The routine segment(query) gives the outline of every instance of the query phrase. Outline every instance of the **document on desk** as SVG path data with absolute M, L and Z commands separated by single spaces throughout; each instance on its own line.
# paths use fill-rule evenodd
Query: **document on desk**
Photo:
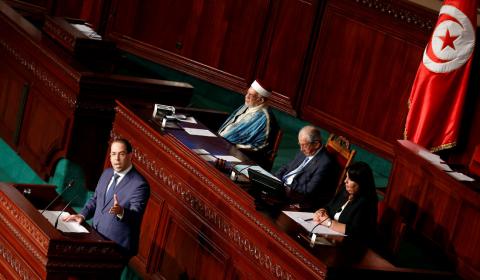
M 85 233 L 86 233 L 90 232 L 84 227 L 80 224 L 76 222 L 65 222 L 64 223 L 63 218 L 69 215 L 69 213 L 64 211 L 51 211 L 47 210 L 42 213 L 42 214 L 54 227 L 57 222 L 57 229 L 63 232 Z M 40 210 L 38 211 L 42 211 L 44 210 Z
M 233 156 L 229 155 L 214 155 L 214 157 L 220 159 L 224 160 L 228 162 L 240 162 L 242 161 L 237 158 Z
M 216 135 L 210 131 L 206 129 L 188 128 L 185 127 L 183 128 L 188 134 L 197 136 L 212 137 L 216 137 Z
M 468 181 L 470 182 L 475 181 L 474 179 L 462 173 L 458 172 L 445 172 L 454 178 L 459 181 Z
M 313 221 L 313 213 L 311 212 L 303 212 L 287 211 L 283 211 L 284 215 L 285 214 L 298 223 L 308 231 L 317 234 L 324 235 L 328 235 L 345 236 L 345 235 L 339 232 L 337 232 L 325 226 L 321 225 Z

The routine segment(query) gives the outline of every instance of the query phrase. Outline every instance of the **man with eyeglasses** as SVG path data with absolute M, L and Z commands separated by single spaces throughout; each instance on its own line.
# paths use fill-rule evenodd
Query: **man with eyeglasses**
M 68 221 L 73 221 L 81 223 L 93 217 L 92 227 L 105 237 L 115 242 L 119 245 L 120 249 L 128 259 L 136 254 L 138 250 L 139 235 L 141 223 L 146 206 L 150 193 L 150 188 L 147 182 L 141 174 L 136 171 L 132 164 L 132 145 L 125 139 L 114 139 L 110 148 L 110 161 L 113 168 L 107 168 L 102 174 L 99 180 L 94 194 L 86 204 L 79 214 L 70 215 L 63 220 Z
M 280 168 L 275 174 L 280 179 L 284 182 L 289 203 L 292 208 L 296 208 L 304 210 L 312 210 L 322 206 L 328 202 L 333 196 L 335 191 L 339 168 L 335 161 L 331 157 L 322 143 L 321 133 L 319 129 L 311 125 L 307 125 L 300 130 L 298 136 L 298 142 L 300 147 L 300 151 L 290 163 Z

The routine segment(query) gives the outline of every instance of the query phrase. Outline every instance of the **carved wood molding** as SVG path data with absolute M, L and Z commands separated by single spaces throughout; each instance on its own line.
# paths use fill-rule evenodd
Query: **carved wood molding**
M 50 260 L 48 264 L 48 271 L 51 272 L 64 272 L 62 273 L 68 272 L 69 269 L 80 270 L 78 271 L 95 270 L 103 271 L 106 270 L 113 270 L 111 271 L 123 269 L 125 265 L 114 264 L 102 262 L 93 262 L 84 263 L 79 261 L 65 262 L 65 260 Z
M 263 251 L 243 233 L 230 223 L 230 219 L 227 219 L 207 202 L 198 197 L 190 191 L 191 187 L 183 184 L 180 179 L 173 176 L 162 168 L 158 168 L 156 161 L 150 159 L 136 146 L 133 152 L 133 157 L 161 182 L 170 188 L 174 195 L 182 201 L 187 208 L 189 208 L 208 221 L 222 234 L 249 257 L 253 261 L 269 271 L 271 275 L 275 276 L 279 279 L 295 279 L 292 274 L 279 264 L 273 263 L 272 258 L 268 253 Z M 301 253 L 292 247 L 284 240 L 276 234 L 265 224 L 254 217 L 256 216 L 246 209 L 196 169 L 185 161 L 183 157 L 178 155 L 168 147 L 154 135 L 144 126 L 129 116 L 127 112 L 118 107 L 116 109 L 117 117 L 121 117 L 135 127 L 151 140 L 158 147 L 173 158 L 192 174 L 198 178 L 212 190 L 224 199 L 225 203 L 234 207 L 241 213 L 290 252 L 324 279 L 326 275 L 319 267 L 311 262 Z M 114 131 L 115 127 L 111 134 L 112 137 L 121 136 Z
M 38 229 L 34 227 L 29 219 L 23 215 L 21 211 L 18 211 L 15 205 L 9 201 L 4 198 L 6 197 L 0 196 L 0 206 L 4 212 L 8 213 L 9 217 L 14 217 L 20 226 L 27 232 L 30 237 L 36 241 L 36 244 L 39 244 L 47 253 L 49 241 Z M 16 236 L 17 240 L 23 244 L 25 248 L 29 250 L 34 257 L 38 259 L 41 264 L 46 264 L 46 259 L 35 247 L 31 242 L 24 237 L 25 235 L 19 232 L 17 225 L 13 225 L 8 217 L 5 216 L 0 211 L 0 220 L 2 220 L 4 225 Z
M 434 20 L 428 19 L 413 11 L 409 9 L 404 8 L 399 5 L 398 1 L 374 0 L 349 0 L 355 2 L 367 8 L 375 10 L 393 18 L 398 21 L 402 21 L 407 24 L 416 26 L 422 30 L 427 33 L 431 33 L 435 24 Z
M 68 32 L 66 30 L 55 24 L 50 20 L 46 20 L 44 24 L 43 29 L 48 33 L 50 33 L 58 38 L 61 38 L 61 43 L 68 45 L 69 48 L 74 49 L 75 45 L 75 37 L 74 37 Z
M 51 247 L 51 251 L 50 251 L 52 255 L 91 255 L 112 257 L 113 255 L 121 256 L 115 248 L 115 247 L 107 245 L 108 246 L 94 246 L 90 244 L 86 245 L 82 245 L 69 243 L 58 243 Z
M 75 108 L 77 100 L 73 98 L 67 94 L 67 90 L 43 67 L 37 64 L 34 60 L 30 58 L 25 54 L 18 51 L 18 49 L 10 45 L 4 38 L 0 38 L 0 48 L 1 52 L 6 53 L 14 59 L 18 63 L 28 72 L 29 72 L 45 86 L 53 94 L 54 94 L 62 100 L 71 108 Z
M 42 279 L 35 275 L 31 270 L 30 267 L 25 264 L 22 259 L 18 258 L 16 252 L 13 252 L 3 245 L 3 242 L 0 242 L 0 255 L 6 263 L 10 265 L 11 268 L 17 273 L 18 279 L 28 280 L 35 279 Z M 1 277 L 0 275 L 0 279 L 6 279 Z

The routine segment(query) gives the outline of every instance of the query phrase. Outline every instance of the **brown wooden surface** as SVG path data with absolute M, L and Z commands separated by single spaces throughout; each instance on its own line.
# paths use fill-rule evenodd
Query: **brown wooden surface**
M 70 277 L 77 279 L 107 279 L 118 278 L 124 266 L 124 258 L 117 249 L 115 243 L 104 238 L 93 230 L 89 225 L 85 224 L 90 233 L 64 233 L 54 228 L 42 215 L 38 209 L 44 209 L 57 194 L 54 186 L 15 184 L 0 183 L 0 218 L 2 226 L 0 228 L 0 275 L 8 279 L 66 279 Z M 50 210 L 61 210 L 65 204 L 61 199 L 49 207 Z M 67 212 L 74 213 L 73 209 L 67 208 Z
M 402 136 L 407 110 L 407 101 L 415 74 L 424 48 L 436 19 L 436 13 L 404 1 L 356 1 L 352 0 L 304 1 L 293 0 L 279 1 L 251 1 L 239 7 L 229 0 L 210 5 L 204 1 L 193 3 L 189 1 L 152 1 L 144 3 L 113 1 L 107 35 L 118 43 L 119 48 L 216 84 L 242 93 L 252 79 L 258 77 L 265 80 L 273 90 L 272 103 L 275 107 L 306 120 L 335 133 L 347 136 L 355 143 L 388 158 L 393 158 L 393 142 Z
M 342 135 L 347 134 L 349 138 L 370 150 L 387 157 L 393 156 L 393 142 L 403 136 L 403 127 L 407 112 L 407 102 L 412 84 L 429 34 L 418 27 L 405 21 L 393 18 L 393 15 L 407 13 L 400 3 L 393 3 L 386 8 L 380 3 L 378 8 L 351 1 L 336 0 L 328 1 L 322 20 L 302 104 L 301 116 L 316 123 L 322 127 Z M 427 13 L 411 10 L 410 18 L 418 14 L 429 19 Z M 383 6 L 389 13 L 382 11 Z
M 129 263 L 147 279 L 175 279 L 181 277 L 204 279 L 341 279 L 358 274 L 364 275 L 370 279 L 400 279 L 405 276 L 414 279 L 430 279 L 433 273 L 395 267 L 373 251 L 348 239 L 336 239 L 337 246 L 317 246 L 310 248 L 307 240 L 301 236 L 308 236 L 308 232 L 299 228 L 295 222 L 279 212 L 257 211 L 253 197 L 242 187 L 231 181 L 228 174 L 216 169 L 213 164 L 202 159 L 190 149 L 203 148 L 213 154 L 223 154 L 234 155 L 244 161 L 249 160 L 220 137 L 210 138 L 189 135 L 182 129 L 163 129 L 151 119 L 151 107 L 130 107 L 118 103 L 112 134 L 130 139 L 134 148 L 133 155 L 133 164 L 149 181 L 152 193 L 145 214 L 141 233 L 139 254 Z M 200 125 L 180 124 L 189 127 L 204 127 Z
M 427 9 L 409 1 L 374 0 L 360 1 L 355 0 L 303 1 L 296 0 L 274 1 L 250 1 L 238 7 L 235 1 L 217 1 L 214 6 L 204 1 L 150 1 L 144 2 L 108 0 L 104 1 L 57 1 L 55 14 L 73 16 L 74 10 L 85 15 L 90 10 L 89 18 L 94 22 L 109 26 L 106 36 L 115 40 L 121 49 L 226 88 L 242 93 L 254 77 L 259 77 L 266 80 L 273 90 L 272 103 L 275 107 L 338 134 L 347 136 L 352 142 L 389 159 L 393 159 L 395 140 L 403 136 L 403 127 L 407 112 L 407 98 L 425 46 L 438 16 L 438 12 Z M 464 121 L 458 148 L 449 152 L 452 160 L 467 165 L 474 148 L 480 141 L 480 133 L 474 129 L 480 121 L 480 103 L 476 95 L 479 83 L 474 83 L 470 90 L 472 97 L 466 103 L 468 113 Z
M 52 176 L 55 166 L 61 158 L 69 158 L 82 167 L 85 173 L 87 186 L 93 187 L 101 173 L 113 116 L 114 97 L 129 103 L 147 102 L 186 106 L 189 102 L 193 89 L 189 84 L 121 75 L 111 72 L 115 67 L 114 62 L 118 57 L 110 61 L 89 60 L 88 57 L 76 58 L 3 2 L 0 1 L 0 85 L 0 111 L 2 115 L 0 122 L 0 135 L 43 179 Z
M 255 0 L 245 3 L 229 0 L 212 3 L 203 0 L 195 4 L 190 1 L 147 1 L 137 3 L 113 0 L 107 36 L 117 42 L 120 48 L 164 65 L 177 69 L 221 86 L 241 92 L 257 77 L 272 85 L 273 93 L 272 104 L 289 113 L 296 114 L 294 107 L 301 87 L 301 79 L 319 6 L 318 1 L 300 1 L 296 0 L 276 1 Z M 153 26 L 162 26 L 162 28 L 150 28 Z
M 458 181 L 423 158 L 419 156 L 418 152 L 424 149 L 414 143 L 404 140 L 399 140 L 395 148 L 396 154 L 392 173 L 385 200 L 386 206 L 393 209 L 405 218 L 407 224 L 436 244 L 455 261 L 458 274 L 465 279 L 480 279 L 480 246 L 479 242 L 480 230 L 480 185 L 478 181 L 473 183 Z

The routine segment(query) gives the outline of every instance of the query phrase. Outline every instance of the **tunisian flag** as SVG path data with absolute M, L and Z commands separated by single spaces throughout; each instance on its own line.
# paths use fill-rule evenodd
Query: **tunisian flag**
M 422 62 L 418 69 L 409 100 L 409 111 L 407 116 L 404 134 L 404 138 L 416 143 L 432 151 L 437 151 L 455 146 L 459 130 L 470 70 L 475 42 L 476 16 L 477 0 L 446 0 L 441 8 L 436 26 L 429 42 L 425 49 Z

